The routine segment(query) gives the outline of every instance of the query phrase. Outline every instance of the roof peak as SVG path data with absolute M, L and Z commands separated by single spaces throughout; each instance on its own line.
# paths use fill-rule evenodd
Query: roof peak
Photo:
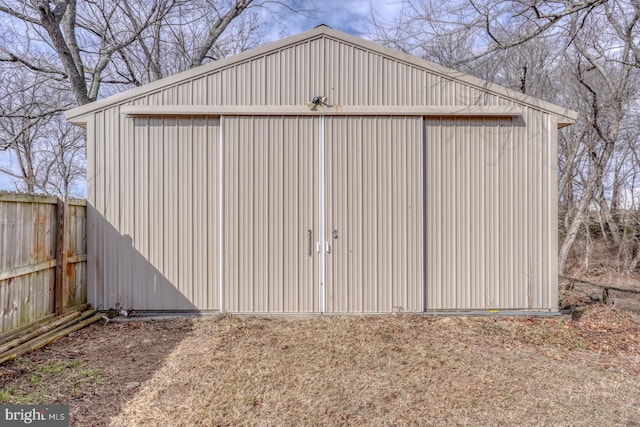
M 247 61 L 254 57 L 263 56 L 290 46 L 321 37 L 327 37 L 404 63 L 444 77 L 450 80 L 457 81 L 495 95 L 510 98 L 516 102 L 523 103 L 552 113 L 560 117 L 560 123 L 572 123 L 578 114 L 567 109 L 478 78 L 440 65 L 409 54 L 386 47 L 332 28 L 325 24 L 321 24 L 302 33 L 227 57 L 175 75 L 96 101 L 92 103 L 74 108 L 65 112 L 66 119 L 76 123 L 83 123 L 87 120 L 83 116 L 99 109 L 107 108 L 112 105 L 129 101 L 137 97 L 154 92 L 166 87 L 179 84 L 185 80 L 199 78 L 209 73 Z

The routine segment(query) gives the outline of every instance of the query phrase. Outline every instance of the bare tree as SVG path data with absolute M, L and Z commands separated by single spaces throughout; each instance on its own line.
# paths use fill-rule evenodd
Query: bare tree
M 605 227 L 614 244 L 620 246 L 623 242 L 611 197 L 621 192 L 620 172 L 629 156 L 615 155 L 622 135 L 630 124 L 629 112 L 638 105 L 638 67 L 640 63 L 640 26 L 640 3 L 632 0 L 555 0 L 542 2 L 535 0 L 462 0 L 451 2 L 437 2 L 429 0 L 409 0 L 404 3 L 403 11 L 397 20 L 385 22 L 373 14 L 377 39 L 385 43 L 499 83 L 517 90 L 576 109 L 581 115 L 575 125 L 563 130 L 559 143 L 559 200 L 564 219 L 564 237 L 560 248 L 559 271 L 563 272 L 567 258 L 580 230 L 588 221 L 590 210 L 599 205 Z M 632 153 L 638 151 L 637 138 L 630 144 Z M 613 192 L 604 188 L 609 181 Z
M 265 34 L 261 26 L 259 11 L 264 9 L 263 3 L 250 1 L 239 1 L 235 3 L 206 0 L 193 0 L 185 3 L 176 4 L 163 20 L 156 21 L 137 36 L 135 42 L 123 49 L 113 60 L 113 79 L 109 82 L 138 86 L 224 57 L 256 46 L 264 42 Z M 203 10 L 209 11 L 206 15 L 201 14 Z
M 637 39 L 640 15 L 640 5 L 636 4 L 624 5 L 620 3 L 610 5 L 606 2 L 601 10 L 588 16 L 577 14 L 570 20 L 573 53 L 569 53 L 576 60 L 575 77 L 582 88 L 584 103 L 582 111 L 596 136 L 587 147 L 589 163 L 587 177 L 582 196 L 576 208 L 576 214 L 571 223 L 560 249 L 560 271 L 562 271 L 579 229 L 584 224 L 592 202 L 601 188 L 610 159 L 619 140 L 620 131 L 625 122 L 625 117 L 632 100 L 630 96 L 637 71 L 638 60 Z M 620 241 L 617 227 L 606 207 L 605 212 L 614 239 L 618 245 Z
M 31 193 L 36 192 L 65 195 L 75 193 L 74 189 L 83 176 L 83 162 L 84 138 L 80 130 L 72 129 L 64 121 L 61 112 L 74 103 L 70 96 L 65 103 L 64 94 L 68 92 L 60 81 L 53 79 L 44 79 L 39 75 L 27 72 L 17 72 L 4 66 L 2 77 L 2 92 L 0 96 L 0 151 L 10 153 L 16 167 L 0 167 L 0 171 L 14 178 L 19 190 Z M 63 156 L 66 164 L 60 165 Z

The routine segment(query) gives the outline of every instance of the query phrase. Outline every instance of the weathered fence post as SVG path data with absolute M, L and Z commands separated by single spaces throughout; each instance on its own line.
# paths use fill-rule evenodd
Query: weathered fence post
M 57 217 L 56 236 L 56 256 L 57 260 L 54 298 L 56 315 L 60 316 L 67 310 L 68 288 L 67 266 L 68 232 L 68 209 L 69 205 L 67 200 L 58 199 L 57 207 L 58 213 Z

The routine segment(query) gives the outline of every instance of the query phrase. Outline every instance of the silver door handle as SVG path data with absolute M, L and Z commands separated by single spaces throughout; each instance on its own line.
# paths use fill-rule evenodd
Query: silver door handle
M 328 242 L 329 241 L 325 242 L 326 252 L 328 254 L 332 253 L 331 252 L 330 246 Z
M 317 242 L 316 243 L 316 252 L 319 253 L 320 253 L 321 249 L 321 246 L 319 241 Z

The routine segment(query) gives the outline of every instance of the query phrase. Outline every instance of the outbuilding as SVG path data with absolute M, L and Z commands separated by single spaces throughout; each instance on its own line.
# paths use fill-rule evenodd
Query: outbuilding
M 315 29 L 67 111 L 70 122 L 86 127 L 88 184 L 88 301 L 97 307 L 151 311 L 223 311 L 239 313 L 360 313 L 504 310 L 558 311 L 557 252 L 557 131 L 577 119 L 573 111 L 322 26 Z

